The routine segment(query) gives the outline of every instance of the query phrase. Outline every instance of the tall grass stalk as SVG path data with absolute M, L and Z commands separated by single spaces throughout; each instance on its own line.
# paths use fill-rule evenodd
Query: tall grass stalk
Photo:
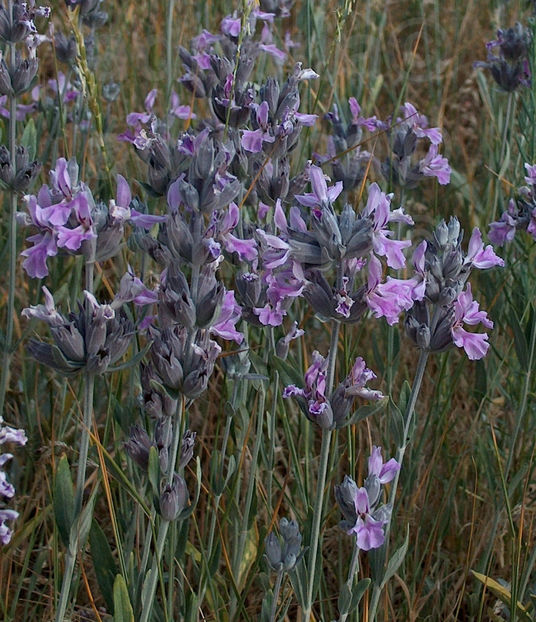
M 17 202 L 17 196 L 14 190 L 10 189 L 8 196 L 9 209 L 8 222 L 8 246 L 9 250 L 8 269 L 8 295 L 6 313 L 6 324 L 4 336 L 2 359 L 2 367 L 0 379 L 0 422 L 4 413 L 5 400 L 9 382 L 12 352 L 16 280 L 17 242 L 16 220 Z M 16 119 L 17 99 L 15 95 L 9 95 L 9 121 L 8 125 L 10 160 L 12 170 L 16 172 Z M 9 42 L 9 62 L 12 68 L 16 66 L 16 54 L 15 43 Z M 12 0 L 8 2 L 8 12 L 11 16 L 12 8 Z

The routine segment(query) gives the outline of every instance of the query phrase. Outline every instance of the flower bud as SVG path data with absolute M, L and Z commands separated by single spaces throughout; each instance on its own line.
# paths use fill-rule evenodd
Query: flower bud
M 150 448 L 152 444 L 146 431 L 138 425 L 135 425 L 130 427 L 129 436 L 129 440 L 124 443 L 124 448 L 128 455 L 145 471 L 147 470 L 148 466 Z
M 164 486 L 160 495 L 159 506 L 160 514 L 164 520 L 170 522 L 177 519 L 179 514 L 188 506 L 189 496 L 185 480 L 176 473 L 173 477 L 173 482 Z

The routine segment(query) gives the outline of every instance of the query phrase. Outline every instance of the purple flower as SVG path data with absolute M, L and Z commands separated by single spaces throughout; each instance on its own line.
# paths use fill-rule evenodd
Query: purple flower
M 222 33 L 231 37 L 237 38 L 239 36 L 241 29 L 241 20 L 242 19 L 230 16 L 226 16 L 222 21 L 220 26 Z
M 367 551 L 374 548 L 379 548 L 384 542 L 383 522 L 379 520 L 374 519 L 370 511 L 370 507 L 367 489 L 362 487 L 357 489 L 354 499 L 355 511 L 358 517 L 354 526 L 348 531 L 348 535 L 355 534 L 357 546 L 362 550 Z
M 415 107 L 410 103 L 406 102 L 401 108 L 403 116 L 402 120 L 408 122 L 413 131 L 418 138 L 422 138 L 426 137 L 433 145 L 439 145 L 442 141 L 442 135 L 439 128 L 428 128 L 428 120 L 426 116 L 419 113 Z
M 370 187 L 366 206 L 362 215 L 370 217 L 373 221 L 373 248 L 375 253 L 380 256 L 386 256 L 388 265 L 393 268 L 399 269 L 405 266 L 406 259 L 402 252 L 403 249 L 411 246 L 411 241 L 407 240 L 400 241 L 390 239 L 392 232 L 385 227 L 390 222 L 402 222 L 406 224 L 412 225 L 413 221 L 410 216 L 406 215 L 401 208 L 391 212 L 390 207 L 392 196 L 383 193 L 377 184 L 373 183 Z
M 384 527 L 389 521 L 392 509 L 390 505 L 380 505 L 382 485 L 392 481 L 400 469 L 400 465 L 394 458 L 383 464 L 381 448 L 373 446 L 372 453 L 368 461 L 368 476 L 363 487 L 358 487 L 354 480 L 347 475 L 340 485 L 335 486 L 335 497 L 343 516 L 340 526 L 350 535 L 354 534 L 356 538 L 356 544 L 360 549 L 365 551 L 382 546 L 385 540 Z
M 171 104 L 169 114 L 183 120 L 194 119 L 196 118 L 196 116 L 188 105 L 181 105 L 180 103 L 179 96 L 174 89 L 171 94 Z
M 418 280 L 415 278 L 405 280 L 388 277 L 385 283 L 380 283 L 382 272 L 381 263 L 372 253 L 369 260 L 368 286 L 365 299 L 369 308 L 377 318 L 381 317 L 385 317 L 388 323 L 392 325 L 398 322 L 399 316 L 403 310 L 409 310 L 413 305 L 414 301 L 422 299 L 424 295 L 424 291 Z
M 243 334 L 236 330 L 235 325 L 241 318 L 241 307 L 236 302 L 233 289 L 225 292 L 222 307 L 217 321 L 211 327 L 210 332 L 226 340 L 233 340 L 240 345 L 244 338 Z
M 313 362 L 307 370 L 305 374 L 305 387 L 302 389 L 292 385 L 287 386 L 283 392 L 283 398 L 296 397 L 300 397 L 306 400 L 309 417 L 313 420 L 326 416 L 331 419 L 330 415 L 331 409 L 328 398 L 325 393 L 326 389 L 326 385 L 327 361 L 318 351 L 314 351 L 312 355 Z
M 469 359 L 476 360 L 483 358 L 486 354 L 489 348 L 488 337 L 487 333 L 470 333 L 463 328 L 462 324 L 476 325 L 480 323 L 487 328 L 493 328 L 493 323 L 488 317 L 486 311 L 480 311 L 478 302 L 473 300 L 471 288 L 469 282 L 465 291 L 460 293 L 454 305 L 454 323 L 451 330 L 453 341 L 455 345 L 464 349 L 467 354 Z
M 465 259 L 465 263 L 469 263 L 473 266 L 480 269 L 487 269 L 496 266 L 504 266 L 504 261 L 494 253 L 492 246 L 489 245 L 484 248 L 482 240 L 482 236 L 478 228 L 475 228 L 469 242 L 467 255 Z
M 12 530 L 7 526 L 6 521 L 12 521 L 16 519 L 19 515 L 17 511 L 6 509 L 0 509 L 0 544 L 6 545 L 10 542 L 12 535 Z
M 17 429 L 4 425 L 2 417 L 0 417 L 0 446 L 6 443 L 11 443 L 21 445 L 25 445 L 28 440 L 23 429 Z M 13 498 L 15 494 L 15 489 L 7 479 L 6 473 L 1 468 L 14 456 L 10 453 L 0 453 L 0 501 Z M 0 508 L 0 544 L 7 545 L 11 538 L 12 533 L 11 529 L 7 526 L 6 521 L 15 520 L 18 516 L 17 511 Z
M 365 386 L 370 381 L 376 378 L 376 374 L 366 366 L 364 359 L 361 357 L 357 357 L 349 375 L 345 382 L 345 396 L 358 396 L 368 400 L 379 400 L 384 398 L 384 396 L 380 391 L 372 390 Z
M 446 158 L 438 154 L 438 148 L 437 144 L 431 144 L 427 154 L 420 162 L 419 165 L 420 172 L 427 177 L 436 177 L 441 185 L 450 184 L 451 168 Z
M 381 484 L 388 483 L 393 480 L 396 474 L 401 468 L 400 464 L 393 458 L 384 464 L 383 460 L 381 447 L 373 446 L 371 455 L 368 460 L 368 471 L 369 475 L 375 475 L 379 480 Z
M 337 182 L 335 185 L 328 188 L 325 176 L 321 168 L 313 165 L 309 169 L 309 175 L 313 192 L 302 195 L 296 195 L 295 198 L 304 206 L 313 208 L 319 206 L 325 205 L 329 203 L 333 203 L 342 191 L 343 187 L 342 182 Z

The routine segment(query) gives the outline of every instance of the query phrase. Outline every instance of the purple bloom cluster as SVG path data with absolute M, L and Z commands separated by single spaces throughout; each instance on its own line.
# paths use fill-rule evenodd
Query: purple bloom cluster
M 4 507 L 5 501 L 13 498 L 15 494 L 15 490 L 12 484 L 8 481 L 7 476 L 3 468 L 14 456 L 10 453 L 0 453 L 0 544 L 7 545 L 11 539 L 12 533 L 11 529 L 7 526 L 7 521 L 14 521 L 18 516 L 18 512 Z M 24 430 L 13 428 L 4 424 L 3 420 L 0 416 L 0 447 L 7 443 L 22 445 L 26 445 L 27 439 Z
M 326 116 L 333 128 L 333 135 L 328 138 L 328 155 L 319 157 L 321 162 L 330 161 L 334 179 L 342 182 L 346 192 L 358 187 L 362 182 L 369 163 L 373 163 L 390 183 L 407 188 L 413 188 L 424 178 L 435 177 L 442 186 L 450 182 L 451 169 L 446 158 L 439 154 L 439 146 L 443 140 L 440 128 L 430 128 L 426 116 L 419 113 L 411 103 L 405 103 L 400 109 L 399 116 L 394 120 L 390 117 L 384 122 L 375 117 L 362 117 L 360 105 L 355 98 L 349 98 L 351 120 L 346 126 L 341 120 L 336 106 Z M 383 160 L 378 159 L 377 155 L 361 149 L 364 129 L 373 132 L 378 130 L 387 132 L 390 142 L 391 154 Z M 415 162 L 417 151 L 425 151 L 423 156 Z
M 400 116 L 394 121 L 390 118 L 385 122 L 377 121 L 377 128 L 387 131 L 390 139 L 392 153 L 382 164 L 382 171 L 386 179 L 390 180 L 393 184 L 408 188 L 414 187 L 424 178 L 435 177 L 440 184 L 444 185 L 450 182 L 451 169 L 446 158 L 440 155 L 438 150 L 442 140 L 442 135 L 440 129 L 436 127 L 430 128 L 427 117 L 419 113 L 413 104 L 407 102 L 400 108 Z M 413 157 L 419 146 L 426 149 L 426 154 L 415 163 Z
M 104 260 L 118 253 L 124 232 L 124 225 L 127 221 L 144 228 L 149 228 L 162 218 L 155 216 L 149 216 L 129 208 L 131 200 L 130 188 L 122 176 L 118 175 L 117 199 L 111 200 L 108 207 L 101 203 L 96 203 L 88 186 L 83 182 L 78 180 L 78 165 L 74 159 L 58 158 L 55 169 L 50 171 L 50 184 L 42 186 L 37 195 L 25 195 L 28 214 L 20 214 L 19 219 L 23 224 L 33 227 L 37 232 L 26 239 L 33 245 L 21 253 L 26 259 L 22 264 L 28 275 L 34 278 L 42 278 L 48 275 L 47 259 L 63 251 L 70 254 L 84 254 L 88 256 L 94 252 L 97 260 Z
M 358 487 L 354 480 L 346 475 L 342 484 L 335 486 L 335 497 L 344 518 L 339 525 L 350 535 L 355 535 L 357 547 L 362 550 L 368 550 L 381 547 L 385 540 L 384 527 L 389 521 L 392 509 L 389 504 L 380 505 L 382 486 L 392 481 L 400 469 L 400 464 L 394 459 L 390 459 L 387 463 L 383 462 L 381 448 L 374 446 L 371 455 L 368 460 L 368 474 L 363 487 Z
M 326 395 L 327 385 L 327 367 L 328 361 L 315 350 L 312 355 L 313 362 L 304 375 L 305 385 L 303 389 L 290 384 L 283 391 L 283 398 L 295 398 L 308 419 L 325 429 L 339 428 L 347 424 L 347 418 L 355 397 L 360 397 L 367 400 L 380 400 L 385 396 L 379 391 L 370 389 L 365 385 L 377 376 L 367 368 L 364 361 L 361 357 L 357 358 L 348 376 L 340 383 L 331 396 Z
M 525 230 L 536 240 L 536 165 L 531 165 L 526 162 L 525 167 L 527 174 L 525 178 L 526 185 L 518 188 L 516 198 L 509 201 L 507 210 L 503 212 L 499 220 L 490 224 L 490 228 L 488 236 L 492 243 L 498 245 L 502 245 L 513 240 L 516 230 L 520 229 Z
M 486 44 L 488 55 L 486 62 L 480 61 L 476 62 L 475 66 L 489 69 L 495 81 L 502 90 L 512 92 L 520 86 L 529 86 L 531 81 L 529 59 L 529 54 L 532 36 L 530 30 L 524 27 L 518 22 L 515 26 L 507 29 L 498 29 L 497 34 L 497 39 L 491 41 Z
M 421 243 L 415 251 L 413 261 L 416 272 L 416 278 L 420 279 L 424 288 L 424 297 L 411 308 L 406 315 L 406 332 L 420 348 L 436 351 L 444 350 L 453 344 L 464 349 L 470 359 L 475 360 L 484 357 L 489 347 L 488 337 L 487 333 L 473 333 L 466 330 L 464 324 L 472 326 L 480 324 L 487 328 L 492 328 L 493 324 L 485 312 L 480 310 L 478 302 L 473 300 L 471 286 L 467 282 L 472 268 L 485 269 L 504 265 L 503 260 L 496 255 L 490 245 L 484 247 L 481 234 L 478 228 L 474 229 L 469 242 L 467 253 L 462 252 L 461 245 L 463 235 L 457 218 L 451 218 L 448 227 L 443 220 L 435 229 L 433 240 Z

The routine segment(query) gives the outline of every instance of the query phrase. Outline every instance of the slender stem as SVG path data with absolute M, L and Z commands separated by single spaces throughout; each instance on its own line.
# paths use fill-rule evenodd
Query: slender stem
M 170 103 L 171 92 L 173 77 L 173 48 L 172 41 L 174 8 L 175 0 L 168 0 L 168 10 L 166 24 L 166 58 L 167 72 L 166 95 L 166 101 L 169 108 Z
M 56 622 L 63 622 L 68 603 L 80 540 L 80 531 L 84 492 L 89 448 L 90 434 L 93 418 L 93 409 L 95 376 L 91 373 L 84 373 L 83 423 L 81 433 L 78 466 L 75 494 L 74 523 L 71 529 L 71 533 L 66 555 L 65 568 L 56 615 Z M 95 250 L 95 243 L 91 240 L 88 247 L 88 257 L 86 261 L 85 282 L 86 291 L 93 293 Z M 86 315 L 86 327 L 89 323 L 91 311 L 87 304 Z
M 505 469 L 504 476 L 506 482 L 512 465 L 512 464 L 515 453 L 515 448 L 527 406 L 528 397 L 530 390 L 530 383 L 532 375 L 536 344 L 536 323 L 534 323 L 531 330 L 530 349 L 529 360 L 524 383 L 521 404 L 519 410 L 513 435 L 511 440 L 509 453 Z
M 8 389 L 12 351 L 16 277 L 16 218 L 17 196 L 13 189 L 9 191 L 9 217 L 8 226 L 9 262 L 8 266 L 9 276 L 5 338 L 2 356 L 2 369 L 0 379 L 0 419 L 4 413 L 5 398 Z M 16 174 L 16 98 L 13 94 L 9 99 L 9 140 L 10 164 L 14 177 Z M 15 43 L 9 43 L 10 55 L 10 64 L 13 68 L 15 61 Z M 12 2 L 8 2 L 8 8 L 10 19 L 12 12 Z
M 147 591 L 143 590 L 146 594 L 146 599 L 143 606 L 140 622 L 148 622 L 152 609 L 156 589 L 158 573 L 158 567 L 161 560 L 165 542 L 170 524 L 170 521 L 162 519 L 160 523 L 158 533 L 156 545 L 156 551 L 150 573 Z M 180 397 L 178 405 L 178 412 L 174 426 L 172 444 L 169 463 L 169 469 L 167 475 L 167 483 L 172 484 L 178 453 L 179 442 L 181 434 L 181 422 L 184 410 L 184 398 Z
M 396 460 L 401 466 L 408 445 L 411 440 L 409 437 L 411 427 L 415 411 L 415 406 L 420 390 L 429 355 L 429 351 L 425 350 L 421 350 L 416 372 L 408 404 L 406 408 L 405 417 L 404 433 L 402 441 L 402 445 L 397 448 Z M 374 585 L 369 613 L 369 621 L 374 622 L 381 592 L 379 585 Z M 400 471 L 398 470 L 392 482 L 389 497 L 389 503 L 393 509 L 394 507 L 399 479 Z M 385 528 L 385 542 L 387 543 L 391 525 L 393 512 L 392 511 Z
M 356 543 L 354 547 L 346 585 L 351 589 L 354 581 L 354 577 L 358 568 L 359 560 L 359 554 L 360 550 Z M 345 622 L 350 612 L 351 611 L 346 611 L 339 616 L 339 622 Z
M 320 530 L 322 515 L 324 494 L 332 433 L 332 429 L 323 429 L 319 469 L 315 499 L 308 563 L 308 583 L 303 618 L 304 622 L 309 622 L 313 603 L 315 579 L 316 561 L 320 537 Z M 340 323 L 333 319 L 327 371 L 326 394 L 331 396 L 333 390 Z
M 265 398 L 266 398 L 264 385 L 261 387 L 259 405 L 257 411 L 257 418 L 256 435 L 248 479 L 248 485 L 246 495 L 245 505 L 240 528 L 238 545 L 234 559 L 233 568 L 233 577 L 238 585 L 239 579 L 240 564 L 243 558 L 247 538 L 249 517 L 256 481 L 256 469 L 261 446 L 263 440 L 262 433 L 262 429 L 264 420 Z M 229 619 L 232 620 L 236 609 L 236 594 L 234 591 L 231 598 Z
M 268 622 L 275 622 L 277 610 L 277 605 L 283 577 L 284 573 L 282 570 L 278 573 L 274 589 L 270 617 Z
M 497 163 L 497 171 L 501 169 L 506 150 L 508 138 L 508 132 L 511 121 L 515 94 L 511 91 L 508 95 L 506 112 L 504 122 L 501 144 L 499 159 Z M 498 175 L 497 180 L 492 212 L 490 218 L 490 222 L 495 220 L 496 211 L 499 200 L 499 195 L 501 187 L 501 177 Z

